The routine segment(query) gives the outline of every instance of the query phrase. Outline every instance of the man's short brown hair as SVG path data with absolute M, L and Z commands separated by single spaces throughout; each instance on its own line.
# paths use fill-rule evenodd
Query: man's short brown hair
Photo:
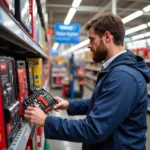
M 115 16 L 111 13 L 105 13 L 103 14 L 96 19 L 91 21 L 90 23 L 86 25 L 85 30 L 87 31 L 92 27 L 93 27 L 96 33 L 101 37 L 103 36 L 106 31 L 110 32 L 111 34 L 112 36 L 113 34 L 114 40 L 114 44 L 118 45 L 122 45 L 123 47 L 125 32 L 125 28 L 123 23 L 120 17 L 119 16 Z

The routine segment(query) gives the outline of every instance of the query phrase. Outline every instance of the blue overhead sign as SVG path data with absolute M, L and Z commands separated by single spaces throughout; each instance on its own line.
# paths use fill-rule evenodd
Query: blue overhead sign
M 80 42 L 80 24 L 72 24 L 66 25 L 62 23 L 56 23 L 55 26 L 55 42 L 63 44 L 76 44 Z

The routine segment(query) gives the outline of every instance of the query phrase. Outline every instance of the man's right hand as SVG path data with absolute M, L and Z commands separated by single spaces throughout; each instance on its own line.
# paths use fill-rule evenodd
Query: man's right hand
M 64 110 L 69 109 L 69 102 L 68 101 L 63 99 L 59 97 L 54 97 L 54 99 L 59 103 L 54 106 L 54 110 L 58 111 L 60 108 L 60 110 Z

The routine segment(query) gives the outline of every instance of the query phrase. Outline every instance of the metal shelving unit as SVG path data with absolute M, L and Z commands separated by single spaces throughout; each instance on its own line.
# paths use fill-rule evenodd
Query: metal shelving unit
M 54 73 L 53 72 L 52 77 L 65 77 L 67 75 L 62 73 L 58 74 Z
M 86 66 L 85 69 L 94 71 L 98 71 L 98 72 L 102 69 L 100 68 L 94 68 Z
M 29 55 L 33 56 L 40 57 L 47 59 L 47 57 L 45 53 L 44 53 L 42 49 L 28 34 L 22 27 L 14 18 L 5 8 L 4 9 L 0 2 L 0 38 L 1 38 L 6 41 L 11 43 L 12 44 L 19 46 L 22 50 L 16 51 L 18 54 L 23 55 L 26 53 Z
M 94 90 L 94 86 L 91 85 L 87 83 L 83 84 L 90 89 L 93 90 Z
M 52 84 L 51 86 L 53 87 L 51 88 L 62 87 L 62 85 Z
M 89 74 L 85 74 L 85 78 L 86 77 L 95 81 L 97 80 L 97 77 L 95 77 Z
M 24 29 L 9 11 L 5 8 L 4 8 L 2 3 L 0 0 L 0 45 L 1 51 L 0 49 L 0 54 L 8 56 L 19 56 L 19 58 L 26 57 L 40 57 L 44 59 L 48 59 L 47 55 L 45 53 L 39 44 L 36 43 Z M 29 124 L 28 122 L 22 121 L 21 124 L 21 126 L 15 137 L 13 141 L 9 147 L 8 150 L 24 150 L 27 144 L 29 137 L 34 126 L 34 125 Z M 40 16 L 45 30 L 44 18 L 42 14 L 42 9 L 40 5 L 40 0 L 37 1 L 39 2 L 38 6 L 40 10 Z M 42 139 L 42 145 L 40 149 L 44 149 L 44 145 L 45 137 L 44 139 L 44 134 L 43 132 Z M 43 87 L 45 89 L 47 88 L 49 83 L 49 79 L 48 79 Z M 10 49 L 11 46 L 11 51 Z
M 15 138 L 10 146 L 8 150 L 20 150 L 23 149 L 21 150 L 25 149 L 26 145 L 32 129 L 33 125 L 29 125 L 31 124 L 25 122 L 21 122 L 21 127 Z

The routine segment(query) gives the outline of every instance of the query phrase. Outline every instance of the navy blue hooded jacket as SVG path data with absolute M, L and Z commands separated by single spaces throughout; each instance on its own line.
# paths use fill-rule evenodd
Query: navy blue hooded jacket
M 46 138 L 63 140 L 83 143 L 82 150 L 130 150 L 128 149 L 137 150 L 145 150 L 146 137 L 145 134 L 147 130 L 146 118 L 147 104 L 147 89 L 146 82 L 150 82 L 150 69 L 147 68 L 144 61 L 141 57 L 135 56 L 129 51 L 122 54 L 115 58 L 111 64 L 104 71 L 100 73 L 97 80 L 96 85 L 91 98 L 86 100 L 70 100 L 68 114 L 71 115 L 87 115 L 86 119 L 74 120 L 63 119 L 59 117 L 48 116 L 45 121 L 44 128 L 45 136 Z

